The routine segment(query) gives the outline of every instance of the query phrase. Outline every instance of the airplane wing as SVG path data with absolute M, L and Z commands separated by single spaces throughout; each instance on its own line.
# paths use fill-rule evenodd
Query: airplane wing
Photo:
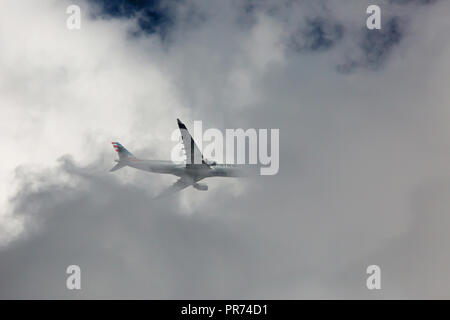
M 182 138 L 183 143 L 183 147 L 186 155 L 186 167 L 194 165 L 199 166 L 205 166 L 210 167 L 205 161 L 201 152 L 184 124 L 178 119 L 177 120 L 178 126 L 180 130 Z
M 173 185 L 166 189 L 158 195 L 157 194 L 156 198 L 160 198 L 168 196 L 178 192 L 195 183 L 196 182 L 192 179 L 182 177 L 184 178 L 179 178 Z

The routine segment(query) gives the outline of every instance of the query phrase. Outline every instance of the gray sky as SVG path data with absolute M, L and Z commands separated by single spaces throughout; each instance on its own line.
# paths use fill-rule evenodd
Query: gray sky
M 102 16 L 100 8 L 91 2 L 73 1 L 82 7 L 82 28 L 78 31 L 66 30 L 66 8 L 72 1 L 5 1 L 0 6 L 0 141 L 4 149 L 0 171 L 0 298 L 376 298 L 450 298 L 449 246 L 450 206 L 450 155 L 449 102 L 450 59 L 449 23 L 450 3 L 443 1 L 222 1 L 185 1 L 181 4 L 166 3 L 174 21 L 164 33 L 139 33 L 138 18 Z M 127 169 L 109 174 L 115 155 L 110 142 L 118 140 L 139 157 L 168 160 L 173 144 L 169 139 L 179 117 L 191 129 L 194 120 L 203 120 L 203 128 L 280 128 L 280 174 L 245 180 L 210 179 L 208 192 L 187 189 L 173 198 L 155 202 L 151 197 L 176 179 Z M 382 6 L 382 30 L 373 32 L 364 29 L 368 3 Z M 366 289 L 366 267 L 372 263 L 382 267 L 382 290 L 374 292 Z M 78 264 L 82 271 L 82 291 L 68 291 L 65 287 L 67 265 Z

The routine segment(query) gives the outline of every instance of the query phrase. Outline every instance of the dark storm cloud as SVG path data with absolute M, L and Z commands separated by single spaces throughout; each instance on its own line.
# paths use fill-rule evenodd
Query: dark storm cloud
M 297 31 L 291 35 L 289 45 L 292 49 L 298 52 L 307 52 L 324 51 L 333 47 L 338 41 L 342 39 L 344 29 L 342 25 L 329 19 L 316 17 L 318 18 L 308 19 L 305 21 L 303 26 L 299 27 Z

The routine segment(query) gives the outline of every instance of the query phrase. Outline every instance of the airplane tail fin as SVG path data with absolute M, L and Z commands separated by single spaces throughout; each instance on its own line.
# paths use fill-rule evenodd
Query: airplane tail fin
M 128 151 L 125 147 L 118 142 L 112 142 L 113 147 L 118 154 L 120 160 L 116 160 L 114 161 L 118 162 L 110 171 L 110 172 L 115 171 L 127 165 L 128 159 L 136 159 L 132 153 Z
M 126 160 L 129 158 L 135 158 L 133 154 L 130 152 L 122 145 L 118 142 L 112 142 L 112 144 L 115 150 L 118 154 L 120 161 L 125 160 Z

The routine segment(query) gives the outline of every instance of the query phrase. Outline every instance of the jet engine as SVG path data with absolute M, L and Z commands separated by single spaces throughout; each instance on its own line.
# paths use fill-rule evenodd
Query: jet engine
M 205 184 L 196 183 L 192 185 L 194 186 L 193 187 L 198 190 L 202 191 L 206 191 L 208 190 L 208 186 Z

